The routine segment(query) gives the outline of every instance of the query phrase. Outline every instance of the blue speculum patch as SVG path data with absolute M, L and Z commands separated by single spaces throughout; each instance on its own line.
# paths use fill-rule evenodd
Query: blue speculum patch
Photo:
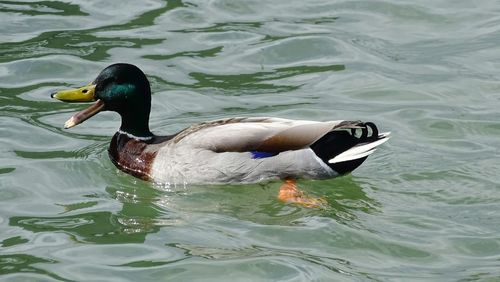
M 254 151 L 250 151 L 251 154 L 253 159 L 259 159 L 271 157 L 278 155 L 279 153 L 268 152 Z

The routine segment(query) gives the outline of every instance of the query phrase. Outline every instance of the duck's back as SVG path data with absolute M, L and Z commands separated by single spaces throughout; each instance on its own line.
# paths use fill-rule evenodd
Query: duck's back
M 366 159 L 366 155 L 362 156 L 357 160 L 352 160 L 335 164 L 328 163 L 328 155 L 332 158 L 362 142 L 358 138 L 353 137 L 354 133 L 345 129 L 354 129 L 361 128 L 360 122 L 331 121 L 322 122 L 266 118 L 238 118 L 218 120 L 193 126 L 181 132 L 162 146 L 157 153 L 151 169 L 152 180 L 163 183 L 210 183 L 251 182 L 288 177 L 315 178 L 322 178 L 333 177 L 350 171 L 358 166 Z M 332 149 L 336 146 L 338 150 Z

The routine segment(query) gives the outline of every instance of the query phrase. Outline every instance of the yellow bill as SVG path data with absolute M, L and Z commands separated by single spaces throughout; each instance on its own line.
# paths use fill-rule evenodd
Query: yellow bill
M 52 93 L 52 97 L 65 102 L 86 102 L 95 101 L 95 91 L 96 85 L 94 84 L 89 84 L 85 86 L 77 89 L 66 90 L 57 92 L 53 94 Z
M 65 122 L 64 127 L 67 129 L 75 126 L 83 122 L 89 118 L 93 116 L 102 110 L 105 106 L 103 101 L 99 100 L 96 101 L 95 92 L 96 84 L 89 84 L 85 86 L 77 89 L 75 89 L 60 91 L 51 95 L 52 97 L 65 102 L 86 102 L 97 101 L 86 109 L 79 112 L 74 115 L 68 120 Z

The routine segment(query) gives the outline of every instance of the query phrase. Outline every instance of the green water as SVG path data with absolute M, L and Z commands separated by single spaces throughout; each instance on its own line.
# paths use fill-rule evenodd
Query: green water
M 500 281 L 500 164 L 499 160 L 500 114 L 500 3 L 496 1 L 395 1 L 247 1 L 239 0 L 191 1 L 49 1 L 17 2 L 0 0 L 0 272 L 0 280 L 23 281 L 479 281 Z M 376 122 L 383 131 L 392 131 L 393 137 L 350 176 L 324 181 L 302 181 L 299 186 L 311 195 L 325 198 L 328 204 L 320 210 L 283 204 L 275 200 L 280 183 L 207 187 L 159 187 L 119 172 L 107 158 L 107 143 L 119 124 L 118 115 L 104 112 L 74 129 L 63 130 L 64 121 L 85 105 L 61 103 L 50 99 L 50 92 L 91 82 L 102 68 L 117 61 L 136 64 L 148 74 L 154 94 L 151 127 L 157 133 L 173 133 L 192 123 L 228 116 L 273 116 L 316 120 L 359 119 Z

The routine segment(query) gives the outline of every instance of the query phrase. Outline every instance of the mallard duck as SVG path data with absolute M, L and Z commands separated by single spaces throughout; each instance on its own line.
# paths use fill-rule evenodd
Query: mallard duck
M 111 65 L 104 69 L 92 83 L 78 89 L 62 91 L 52 94 L 53 98 L 68 102 L 85 102 L 96 101 L 91 106 L 71 117 L 65 124 L 65 128 L 70 128 L 79 124 L 101 111 L 115 111 L 121 116 L 121 126 L 112 138 L 109 149 L 109 157 L 118 168 L 134 176 L 159 183 L 180 183 L 201 184 L 228 183 L 232 182 L 247 183 L 273 179 L 285 179 L 308 178 L 318 179 L 336 177 L 350 172 L 359 166 L 380 145 L 389 140 L 389 133 L 379 133 L 375 124 L 369 122 L 336 120 L 323 122 L 303 120 L 294 120 L 270 117 L 238 117 L 215 120 L 193 125 L 173 135 L 159 136 L 152 133 L 149 128 L 149 120 L 151 105 L 151 94 L 149 81 L 143 72 L 135 65 L 121 63 Z

